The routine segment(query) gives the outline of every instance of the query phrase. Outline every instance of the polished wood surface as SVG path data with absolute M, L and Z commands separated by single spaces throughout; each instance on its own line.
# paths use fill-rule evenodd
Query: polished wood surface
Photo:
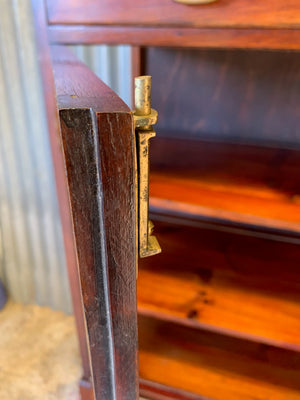
M 277 0 L 271 0 L 260 2 L 254 2 L 250 0 L 218 0 L 212 4 L 192 6 L 175 3 L 171 0 L 142 1 L 136 2 L 132 0 L 116 1 L 79 0 L 75 3 L 71 0 L 61 2 L 57 0 L 48 0 L 47 7 L 49 22 L 49 38 L 52 43 L 84 43 L 129 44 L 137 46 L 170 46 L 220 48 L 267 49 L 300 49 L 300 7 L 297 0 L 291 0 L 284 2 Z
M 156 234 L 165 251 L 154 260 L 150 258 L 141 261 L 138 282 L 138 309 L 141 314 L 164 320 L 171 321 L 191 327 L 217 332 L 262 343 L 270 344 L 299 351 L 300 347 L 299 333 L 300 327 L 300 288 L 298 266 L 300 255 L 299 245 L 245 236 L 195 227 L 189 227 L 174 223 L 159 221 L 152 215 L 155 222 Z M 276 320 L 274 320 L 274 310 L 276 310 Z
M 150 212 L 163 252 L 155 261 L 150 259 L 141 261 L 138 285 L 138 309 L 141 316 L 140 323 L 140 377 L 150 383 L 145 393 L 152 393 L 155 399 L 171 398 L 192 399 L 194 394 L 200 399 L 299 399 L 298 372 L 294 362 L 299 356 L 299 252 L 299 141 L 296 133 L 299 119 L 299 99 L 298 53 L 276 52 L 210 51 L 204 50 L 149 48 L 144 51 L 144 73 L 153 75 L 153 107 L 160 110 L 156 140 L 151 145 Z M 194 346 L 194 340 L 200 344 L 198 352 Z M 163 385 L 159 391 L 152 382 Z M 212 341 L 207 348 L 205 336 Z M 286 376 L 279 371 L 282 367 Z
M 102 43 L 109 44 L 129 44 L 135 46 L 159 46 L 182 47 L 197 48 L 201 47 L 206 48 L 225 48 L 248 49 L 263 49 L 300 50 L 300 31 L 297 29 L 269 29 L 265 30 L 253 29 L 239 29 L 181 28 L 163 28 L 120 26 L 113 27 L 109 26 L 61 25 L 50 25 L 48 28 L 48 36 L 51 43 L 58 44 L 98 44 Z
M 170 135 L 199 137 L 212 139 L 245 141 L 260 144 L 277 144 L 280 148 L 289 145 L 294 146 L 300 142 L 296 127 L 300 119 L 300 60 L 299 53 L 285 52 L 238 51 L 228 50 L 217 51 L 200 49 L 196 50 L 186 49 L 162 49 L 150 47 L 146 50 L 144 73 L 151 75 L 153 80 L 152 99 L 153 107 L 159 110 L 159 120 L 157 126 L 158 135 L 163 135 L 166 130 Z
M 251 227 L 260 230 L 269 230 L 300 234 L 300 220 L 299 189 L 297 177 L 300 166 L 300 151 L 278 148 L 252 146 L 231 143 L 171 138 L 157 138 L 151 149 L 152 172 L 150 179 L 150 209 L 154 212 L 166 213 L 170 215 L 181 215 L 197 220 L 212 221 Z
M 190 6 L 176 3 L 171 0 L 141 0 L 137 2 L 133 0 L 77 0 L 74 4 L 74 0 L 66 0 L 62 2 L 58 0 L 52 0 L 47 2 L 48 19 L 50 24 L 79 24 L 86 25 L 93 24 L 116 25 L 135 25 L 187 27 L 240 28 L 300 28 L 300 5 L 298 0 L 268 0 L 257 2 L 250 0 L 218 0 L 213 3 L 204 5 Z
M 144 315 L 156 317 L 162 320 L 169 320 L 183 325 L 205 329 L 211 331 L 224 333 L 233 337 L 239 337 L 262 343 L 272 344 L 278 347 L 289 348 L 296 351 L 300 351 L 299 328 L 300 303 L 299 294 L 299 285 L 295 285 L 291 282 L 279 284 L 267 280 L 260 282 L 256 279 L 243 278 L 227 271 L 212 271 L 206 268 L 199 272 L 163 270 L 158 271 L 140 269 L 139 292 L 139 312 Z M 209 282 L 204 282 L 199 275 L 202 271 L 212 275 Z M 274 319 L 274 310 L 276 310 L 276 323 Z
M 154 83 L 152 98 L 153 106 L 161 111 L 157 129 L 158 137 L 152 146 L 151 206 L 153 210 L 184 215 L 191 218 L 252 226 L 257 228 L 296 232 L 300 230 L 299 207 L 299 187 L 297 178 L 300 165 L 299 140 L 295 130 L 300 117 L 299 106 L 300 96 L 299 56 L 295 53 L 271 52 L 217 51 L 147 48 L 144 59 L 144 73 L 152 75 Z
M 161 397 L 157 396 L 157 389 L 153 398 L 161 400 L 170 398 L 190 400 L 194 399 L 203 400 L 213 399 L 218 400 L 263 400 L 267 399 L 278 400 L 300 400 L 300 383 L 299 379 L 300 367 L 300 359 L 299 354 L 269 346 L 254 343 L 183 327 L 166 322 L 156 321 L 143 317 L 139 322 L 140 375 L 142 379 L 150 382 L 154 380 L 165 386 L 171 386 L 170 395 L 165 397 L 162 390 Z M 179 392 L 177 397 L 171 395 L 175 388 L 194 393 L 194 397 Z
M 54 43 L 123 44 L 154 47 L 134 50 L 133 74 L 144 73 L 153 75 L 153 107 L 159 110 L 158 137 L 151 144 L 151 217 L 155 223 L 155 231 L 163 247 L 163 254 L 141 261 L 138 284 L 140 381 L 141 393 L 151 399 L 212 400 L 296 400 L 300 399 L 299 371 L 299 258 L 299 142 L 298 133 L 300 93 L 299 53 L 284 50 L 300 50 L 300 4 L 295 0 L 254 2 L 250 0 L 218 0 L 213 4 L 194 6 L 179 5 L 170 0 L 140 1 L 47 1 L 49 40 Z M 262 51 L 266 49 L 279 50 L 274 52 Z
M 213 181 L 219 177 L 209 177 L 203 180 L 186 176 L 183 173 L 182 176 L 158 173 L 151 173 L 151 191 L 150 206 L 152 211 L 156 211 L 173 215 L 180 214 L 196 219 L 217 221 L 251 226 L 257 229 L 271 228 L 275 230 L 300 233 L 300 208 L 296 200 L 295 204 L 290 196 L 268 188 L 243 185 L 228 181 Z
M 110 44 L 130 44 L 136 46 L 167 46 L 197 48 L 201 47 L 206 48 L 226 48 L 249 49 L 263 49 L 300 50 L 300 29 L 238 29 L 228 28 L 224 29 L 198 28 L 169 28 L 155 27 L 115 26 L 93 25 L 49 25 L 48 30 L 49 39 L 52 43 L 77 44 L 97 44 L 101 43 Z
M 187 391 L 180 389 L 160 384 L 156 382 L 143 379 L 140 379 L 140 389 L 141 395 L 147 399 L 156 400 L 208 400 L 203 397 Z
M 132 114 L 125 104 L 85 66 L 79 62 L 65 48 L 53 48 L 53 61 L 63 146 L 76 245 L 82 294 L 90 352 L 95 399 L 138 399 L 137 348 L 136 297 L 135 201 L 134 182 L 134 137 L 132 127 Z

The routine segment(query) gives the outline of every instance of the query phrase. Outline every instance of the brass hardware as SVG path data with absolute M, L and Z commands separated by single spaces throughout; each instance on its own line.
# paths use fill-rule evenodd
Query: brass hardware
M 176 2 L 189 5 L 194 5 L 207 4 L 215 2 L 217 0 L 173 0 Z
M 151 108 L 151 76 L 140 76 L 135 79 L 135 103 L 134 120 L 136 136 L 137 152 L 137 164 L 138 216 L 137 228 L 138 232 L 138 245 L 140 257 L 146 257 L 160 253 L 161 249 L 155 236 L 152 236 L 153 224 L 149 219 L 149 139 L 157 135 L 151 126 L 157 122 L 157 112 Z

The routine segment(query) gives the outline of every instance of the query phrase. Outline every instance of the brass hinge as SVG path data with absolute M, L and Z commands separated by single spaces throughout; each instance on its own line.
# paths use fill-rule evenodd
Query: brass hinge
M 157 112 L 151 108 L 151 76 L 140 76 L 135 79 L 135 109 L 133 113 L 136 139 L 137 177 L 137 198 L 138 210 L 137 223 L 138 241 L 139 257 L 146 257 L 160 253 L 161 249 L 156 237 L 152 235 L 154 225 L 149 219 L 149 140 L 156 135 L 152 125 L 157 122 Z

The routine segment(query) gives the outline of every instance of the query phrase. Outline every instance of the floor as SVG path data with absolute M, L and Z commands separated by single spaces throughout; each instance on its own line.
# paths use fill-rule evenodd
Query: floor
M 46 307 L 41 307 L 34 305 L 22 305 L 9 301 L 0 313 L 0 400 L 80 400 L 78 388 L 78 381 L 81 376 L 81 366 L 78 345 L 73 317 Z
M 60 312 L 56 312 L 48 308 L 33 305 L 27 306 L 8 302 L 5 307 L 0 313 L 0 400 L 79 400 L 79 396 L 77 382 L 81 375 L 81 368 L 78 347 L 73 318 Z

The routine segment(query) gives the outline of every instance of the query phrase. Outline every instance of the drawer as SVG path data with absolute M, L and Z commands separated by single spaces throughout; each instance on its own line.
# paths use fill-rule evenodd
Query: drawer
M 265 0 L 261 1 L 245 0 L 217 0 L 211 4 L 193 5 L 178 4 L 173 0 L 157 0 L 153 1 L 145 0 L 134 1 L 130 0 L 63 0 L 47 0 L 48 20 L 50 24 L 59 24 L 90 25 L 94 24 L 107 25 L 174 27 L 229 28 L 300 28 L 300 0 Z

